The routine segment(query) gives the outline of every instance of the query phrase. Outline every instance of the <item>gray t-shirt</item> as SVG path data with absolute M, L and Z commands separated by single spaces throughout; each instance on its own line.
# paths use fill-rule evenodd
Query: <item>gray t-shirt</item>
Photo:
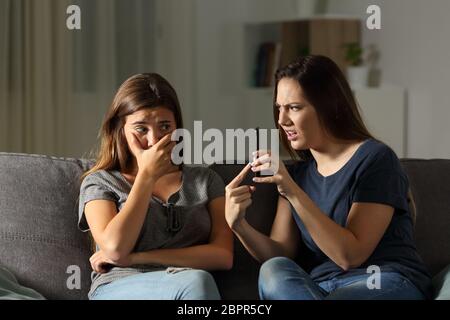
M 144 222 L 133 252 L 140 252 L 165 248 L 179 248 L 208 243 L 211 226 L 211 220 L 207 205 L 211 200 L 224 195 L 224 184 L 220 176 L 211 169 L 204 167 L 197 167 L 183 166 L 182 173 L 182 183 L 180 189 L 169 197 L 167 204 L 154 196 L 150 200 L 148 212 Z M 115 202 L 119 213 L 126 201 L 132 186 L 119 171 L 111 171 L 99 170 L 85 177 L 80 187 L 79 210 L 79 219 L 78 226 L 81 231 L 86 232 L 89 228 L 84 213 L 85 204 L 90 201 L 103 199 Z M 99 285 L 108 283 L 121 278 L 143 272 L 166 269 L 171 266 L 151 265 L 141 265 L 124 268 L 120 267 L 114 267 L 107 273 L 101 273 L 92 272 L 92 283 L 89 294 L 89 298 Z

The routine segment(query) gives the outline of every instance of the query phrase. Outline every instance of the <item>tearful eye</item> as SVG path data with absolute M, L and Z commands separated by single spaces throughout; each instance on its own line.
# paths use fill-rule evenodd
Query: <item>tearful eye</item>
M 165 131 L 170 129 L 170 124 L 163 124 L 162 126 L 161 124 L 161 129 Z
M 147 132 L 148 131 L 147 128 L 143 127 L 136 127 L 135 129 L 137 132 L 142 134 Z

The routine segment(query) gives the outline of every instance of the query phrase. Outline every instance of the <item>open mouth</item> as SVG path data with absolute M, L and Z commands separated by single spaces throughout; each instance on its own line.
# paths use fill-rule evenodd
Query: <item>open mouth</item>
M 298 136 L 298 133 L 294 130 L 285 130 L 285 131 L 287 135 L 288 140 L 293 141 L 291 140 L 295 140 Z

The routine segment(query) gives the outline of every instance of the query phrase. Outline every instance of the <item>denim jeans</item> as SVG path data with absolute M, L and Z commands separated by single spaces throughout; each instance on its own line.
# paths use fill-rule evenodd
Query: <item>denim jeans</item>
M 93 293 L 90 298 L 92 300 L 220 300 L 220 296 L 214 279 L 211 274 L 203 270 L 189 269 L 181 269 L 172 273 L 165 271 L 153 271 L 125 277 L 106 284 L 100 285 Z
M 327 281 L 317 283 L 311 279 L 310 275 L 293 261 L 284 257 L 275 257 L 265 262 L 261 267 L 259 277 L 259 294 L 261 299 L 274 300 L 387 300 L 421 300 L 425 299 L 424 295 L 405 277 L 398 273 L 392 272 L 380 272 L 380 288 L 368 289 L 367 280 L 373 274 L 346 275 L 340 276 Z

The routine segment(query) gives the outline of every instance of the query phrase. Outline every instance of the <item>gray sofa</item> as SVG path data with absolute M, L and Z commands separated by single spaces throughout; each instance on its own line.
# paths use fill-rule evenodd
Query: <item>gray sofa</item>
M 0 153 L 0 265 L 12 271 L 22 285 L 35 289 L 49 299 L 86 299 L 90 284 L 90 266 L 88 262 L 91 253 L 88 237 L 77 229 L 77 201 L 80 183 L 80 175 L 92 164 L 89 160 L 61 158 L 36 155 Z M 409 177 L 417 209 L 416 238 L 418 249 L 432 274 L 435 275 L 450 263 L 450 160 L 424 160 L 407 159 L 401 161 Z M 235 263 L 231 271 L 213 273 L 224 299 L 257 299 L 257 279 L 259 266 L 236 240 L 235 249 Z M 254 204 L 248 213 L 249 222 L 263 232 L 268 233 L 274 215 L 277 195 L 274 185 L 259 186 L 254 196 Z M 227 184 L 241 169 L 242 165 L 215 165 L 211 168 L 219 173 Z M 299 255 L 299 263 L 308 265 L 307 255 Z M 80 288 L 77 287 L 78 271 L 80 270 Z M 441 284 L 435 282 L 436 290 L 440 289 Z M 246 183 L 250 183 L 249 176 Z

